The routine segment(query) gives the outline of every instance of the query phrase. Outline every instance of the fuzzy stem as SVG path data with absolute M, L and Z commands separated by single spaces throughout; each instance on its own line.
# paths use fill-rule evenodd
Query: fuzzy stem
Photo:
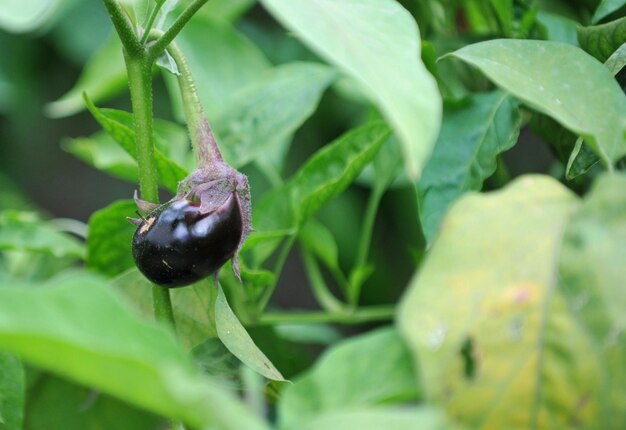
M 208 0 L 194 0 L 178 17 L 168 30 L 164 33 L 162 33 L 156 42 L 149 49 L 151 57 L 155 58 L 161 55 L 163 52 L 180 32 L 187 23 L 193 16 Z
M 139 41 L 136 35 L 131 22 L 127 15 L 119 3 L 115 0 L 103 0 L 105 6 L 110 16 L 112 22 L 125 50 L 129 55 L 134 56 L 139 55 L 143 50 L 142 45 Z
M 164 3 L 157 3 L 151 13 L 149 17 L 147 22 L 144 27 L 144 32 L 140 41 L 140 42 L 144 46 L 148 38 L 153 25 L 163 4 Z
M 393 320 L 395 313 L 395 308 L 392 306 L 374 306 L 357 309 L 351 312 L 330 312 L 313 311 L 291 312 L 267 312 L 260 316 L 259 320 L 254 324 L 261 325 L 291 324 L 296 323 L 329 323 L 352 324 L 359 324 L 380 321 L 384 321 Z
M 189 132 L 190 137 L 194 150 L 198 167 L 210 166 L 218 163 L 222 163 L 223 159 L 203 109 L 191 71 L 183 53 L 173 41 L 167 48 L 168 51 L 176 63 L 179 72 L 178 79 L 184 113 Z M 149 38 L 156 38 L 164 33 L 153 29 Z M 157 40 L 162 40 L 162 36 Z
M 125 50 L 125 57 L 134 121 L 136 148 L 140 187 L 142 198 L 153 203 L 158 203 L 158 178 L 154 154 L 153 139 L 152 82 L 151 63 L 145 54 L 132 56 Z M 154 285 L 152 289 L 155 318 L 174 327 L 175 323 L 168 289 Z

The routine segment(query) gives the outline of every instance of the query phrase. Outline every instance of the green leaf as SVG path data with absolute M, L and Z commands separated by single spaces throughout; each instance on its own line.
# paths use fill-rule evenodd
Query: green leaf
M 339 270 L 338 249 L 337 244 L 332 234 L 328 228 L 322 224 L 311 219 L 300 228 L 299 238 L 305 245 L 309 249 L 328 267 L 335 270 Z
M 70 0 L 0 0 L 0 28 L 11 32 L 18 33 L 34 31 L 49 24 L 62 9 L 67 6 Z
M 577 27 L 580 25 L 575 21 L 558 14 L 539 10 L 537 14 L 537 21 L 539 25 L 543 27 L 546 34 L 546 39 L 557 42 L 567 43 L 575 46 L 579 46 L 577 34 Z
M 603 19 L 603 18 L 616 11 L 623 6 L 626 5 L 626 0 L 602 0 L 598 6 L 592 18 L 592 22 L 596 23 Z
M 386 125 L 379 121 L 374 121 L 356 129 L 350 131 L 315 153 L 296 173 L 289 181 L 288 186 L 292 199 L 293 208 L 297 220 L 302 223 L 316 212 L 330 200 L 340 194 L 351 184 L 366 165 L 371 162 L 383 144 L 389 136 L 390 131 Z
M 211 0 L 198 11 L 197 14 L 214 19 L 218 17 L 223 20 L 231 22 L 235 21 L 256 3 L 256 0 Z M 184 6 L 188 2 L 182 2 Z
M 22 251 L 48 254 L 57 257 L 70 257 L 81 259 L 85 256 L 84 246 L 74 238 L 62 232 L 52 224 L 42 220 L 33 212 L 21 212 L 9 210 L 0 211 L 0 250 Z
M 82 137 L 71 139 L 65 139 L 62 143 L 62 148 L 73 155 L 97 169 L 108 173 L 113 176 L 131 182 L 138 183 L 138 170 L 136 161 L 106 132 L 102 131 L 95 134 L 88 138 Z
M 330 200 L 345 190 L 356 178 L 367 164 L 373 159 L 380 148 L 389 136 L 390 130 L 382 121 L 373 121 L 346 133 L 316 152 L 283 186 L 275 189 L 263 197 L 253 212 L 253 222 L 256 232 L 251 235 L 250 240 L 256 243 L 255 249 L 258 259 L 262 261 L 278 246 L 282 237 L 296 233 L 297 228 Z
M 25 384 L 23 367 L 19 359 L 11 354 L 0 351 L 0 430 L 19 430 L 23 429 Z
M 451 54 L 477 67 L 498 85 L 541 112 L 551 116 L 567 128 L 582 136 L 607 166 L 626 154 L 626 97 L 607 68 L 574 46 L 554 42 L 531 40 L 492 40 L 467 46 Z
M 89 98 L 85 96 L 85 98 L 88 108 L 94 117 L 100 124 L 130 156 L 136 159 L 135 137 L 135 133 L 132 127 L 132 116 L 130 113 L 111 109 L 100 109 L 95 106 Z M 185 168 L 169 158 L 159 149 L 155 148 L 154 153 L 156 165 L 159 177 L 159 183 L 174 193 L 177 192 L 178 182 L 186 177 L 188 173 Z
M 465 192 L 471 190 L 478 191 L 482 188 L 483 182 L 495 172 L 497 164 L 497 156 L 515 145 L 520 131 L 521 119 L 518 108 L 518 103 L 508 94 L 500 91 L 472 96 L 464 105 L 445 105 L 442 128 L 433 154 L 425 168 L 421 179 L 417 184 L 420 221 L 428 243 L 431 243 L 450 204 Z
M 137 206 L 133 200 L 119 200 L 93 213 L 89 220 L 89 231 L 87 241 L 87 267 L 95 271 L 110 277 L 117 276 L 126 270 L 135 266 L 131 250 L 131 244 L 133 236 L 137 227 L 128 221 L 127 217 L 136 217 Z
M 66 139 L 62 144 L 63 149 L 97 169 L 106 172 L 115 177 L 134 183 L 138 183 L 138 172 L 137 163 L 107 132 L 101 131 L 87 138 Z M 173 161 L 183 166 L 190 166 L 190 148 L 186 130 L 177 124 L 161 120 L 154 120 L 155 146 L 165 155 Z
M 611 55 L 615 51 L 626 41 L 626 16 L 617 20 L 605 24 L 578 28 L 578 39 L 581 47 L 590 54 L 600 61 L 605 62 Z
M 200 373 L 171 333 L 163 327 L 148 323 L 132 312 L 113 292 L 106 283 L 97 278 L 80 273 L 52 281 L 43 286 L 29 288 L 0 286 L 0 343 L 8 350 L 41 368 L 63 376 L 73 381 L 89 386 L 165 417 L 182 421 L 190 426 L 199 428 L 250 429 L 267 428 L 229 393 L 219 389 Z
M 563 232 L 572 214 L 579 206 L 577 197 L 552 178 L 536 175 L 521 177 L 501 191 L 464 197 L 455 204 L 444 221 L 442 231 L 402 301 L 398 319 L 400 328 L 420 366 L 423 386 L 430 400 L 443 405 L 449 413 L 470 428 L 493 429 L 571 429 L 573 421 L 581 428 L 600 428 L 602 403 L 600 375 L 605 364 L 598 359 L 596 349 L 585 328 L 580 325 L 577 314 L 567 303 L 558 287 L 558 262 Z M 583 265 L 584 260 L 576 259 L 576 264 Z
M 572 180 L 579 176 L 583 175 L 590 171 L 593 167 L 597 165 L 600 161 L 595 153 L 584 144 L 583 140 L 579 138 L 575 142 L 574 147 L 568 160 L 565 171 L 566 180 Z
M 177 38 L 177 43 L 185 54 L 192 72 L 195 78 L 198 93 L 207 115 L 211 123 L 214 127 L 218 126 L 213 119 L 219 115 L 225 104 L 236 91 L 258 80 L 264 71 L 268 70 L 270 65 L 259 50 L 232 27 L 229 23 L 220 21 L 202 15 L 198 15 L 191 19 Z M 180 99 L 178 89 L 175 85 L 174 97 Z M 176 79 L 170 75 L 169 80 Z
M 603 382 L 592 398 L 593 403 L 599 407 L 601 412 L 597 417 L 596 429 L 626 429 L 626 413 L 623 407 L 626 402 L 626 370 L 623 365 L 626 360 L 626 338 L 623 333 L 626 326 L 626 290 L 624 286 L 626 268 L 622 263 L 626 257 L 626 197 L 623 192 L 626 186 L 626 178 L 623 174 L 610 176 L 605 174 L 597 179 L 579 211 L 572 218 L 565 231 L 560 258 L 560 278 L 562 290 L 579 324 L 584 328 L 586 338 L 591 345 L 588 352 L 598 361 Z
M 357 409 L 327 413 L 306 422 L 298 422 L 291 426 L 281 427 L 281 430 L 343 430 L 348 429 L 371 430 L 459 430 L 457 426 L 450 423 L 442 412 L 434 408 L 426 407 L 413 408 L 407 407 L 376 407 L 378 408 Z
M 218 292 L 217 299 L 215 303 L 215 320 L 217 333 L 219 338 L 232 354 L 253 370 L 265 377 L 272 380 L 281 381 L 285 380 L 281 374 L 257 346 L 241 324 L 231 309 L 220 286 Z
M 498 19 L 501 28 L 504 35 L 513 35 L 514 15 L 514 9 L 513 0 L 489 0 L 490 5 L 495 12 L 495 14 Z
M 214 324 L 212 312 L 216 296 L 214 289 L 207 281 L 202 281 L 185 288 L 170 289 L 170 295 L 178 337 L 184 346 L 189 349 L 193 348 L 205 341 L 206 339 L 217 335 Z M 125 296 L 131 302 L 135 309 L 147 318 L 153 318 L 154 314 L 152 303 L 152 284 L 136 269 L 132 269 L 121 275 L 113 281 L 113 286 Z
M 327 66 L 311 63 L 291 63 L 276 68 L 234 95 L 222 107 L 221 113 L 215 119 L 215 129 L 224 158 L 235 167 L 240 167 L 257 158 L 272 158 L 273 151 L 283 149 L 281 143 L 292 135 L 315 110 L 324 91 L 335 80 L 336 72 Z
M 46 105 L 45 112 L 49 117 L 56 118 L 65 117 L 82 111 L 86 108 L 83 96 L 86 92 L 95 103 L 104 102 L 127 88 L 127 78 L 121 43 L 117 35 L 112 35 L 109 39 L 87 62 L 78 80 L 70 90 L 59 99 Z
M 410 354 L 396 330 L 388 327 L 340 343 L 330 349 L 318 360 L 313 368 L 285 389 L 279 401 L 279 423 L 285 427 L 295 427 L 299 423 L 307 422 L 315 416 L 333 412 L 344 411 L 384 404 L 399 403 L 416 400 L 419 395 Z
M 125 428 L 136 430 L 153 430 L 161 425 L 163 420 L 142 410 L 133 407 L 121 401 L 93 390 L 50 375 L 40 375 L 29 389 L 27 407 L 25 414 L 27 418 L 27 430 L 36 430 L 60 429 L 67 430 L 91 430 Z
M 605 64 L 610 71 L 616 76 L 626 65 L 626 41 L 606 60 Z
M 284 25 L 298 36 L 311 48 L 359 82 L 393 127 L 404 149 L 406 170 L 414 180 L 419 176 L 436 140 L 441 118 L 441 99 L 435 80 L 427 71 L 420 58 L 420 40 L 418 28 L 411 15 L 396 2 L 391 0 L 323 0 L 314 2 L 307 0 L 262 0 L 263 5 Z

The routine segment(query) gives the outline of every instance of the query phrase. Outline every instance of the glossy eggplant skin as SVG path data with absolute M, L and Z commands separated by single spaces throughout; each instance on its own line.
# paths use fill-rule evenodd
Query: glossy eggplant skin
M 163 205 L 145 218 L 136 231 L 132 243 L 132 253 L 138 268 L 150 281 L 167 288 L 180 287 L 191 284 L 215 273 L 237 252 L 242 236 L 243 226 L 241 209 L 236 193 L 233 192 L 221 206 L 209 213 L 201 213 L 200 204 L 184 199 L 174 200 Z

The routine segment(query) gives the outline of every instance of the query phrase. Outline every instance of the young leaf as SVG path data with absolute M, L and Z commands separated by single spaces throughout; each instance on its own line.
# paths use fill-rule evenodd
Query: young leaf
M 466 191 L 479 191 L 484 181 L 494 173 L 497 163 L 496 159 L 498 155 L 514 146 L 519 135 L 521 120 L 517 103 L 511 96 L 501 91 L 472 96 L 463 106 L 444 106 L 444 117 L 441 131 L 432 156 L 425 168 L 421 179 L 417 185 L 420 221 L 427 241 L 431 243 L 438 229 L 442 219 L 449 205 Z
M 135 132 L 132 126 L 132 117 L 130 113 L 119 111 L 112 109 L 100 109 L 95 106 L 89 98 L 85 94 L 85 100 L 90 111 L 94 117 L 100 124 L 130 156 L 136 158 L 135 137 Z M 169 158 L 156 147 L 154 153 L 160 184 L 164 186 L 174 193 L 177 192 L 178 182 L 187 176 L 187 170 Z
M 603 161 L 605 165 L 610 165 L 626 153 L 626 97 L 607 68 L 574 46 L 552 42 L 532 40 L 491 40 L 467 46 L 451 54 L 477 67 L 497 84 L 538 110 L 554 118 L 567 128 L 582 136 Z
M 582 48 L 601 62 L 605 62 L 610 56 L 614 52 L 623 44 L 626 39 L 626 17 L 605 24 L 578 28 L 578 36 L 579 42 Z
M 312 369 L 285 389 L 280 399 L 278 413 L 281 426 L 295 428 L 298 423 L 306 422 L 319 415 L 392 403 L 402 403 L 417 399 L 419 394 L 410 354 L 396 330 L 388 327 L 340 343 L 333 347 L 320 358 Z
M 48 222 L 42 220 L 33 212 L 21 212 L 10 210 L 0 211 L 0 250 L 13 250 L 48 254 L 57 257 L 71 257 L 83 260 L 85 254 L 84 246 L 74 238 L 64 233 Z
M 0 351 L 0 429 L 5 430 L 18 430 L 23 428 L 25 387 L 25 379 L 22 364 L 18 358 L 11 354 Z
M 623 6 L 626 5 L 626 0 L 601 0 L 601 1 L 596 10 L 592 18 L 592 22 L 596 23 L 603 19 L 603 18 L 616 11 Z
M 215 119 L 215 129 L 224 158 L 235 167 L 240 167 L 257 158 L 272 158 L 271 149 L 283 147 L 275 144 L 291 136 L 315 110 L 324 91 L 336 77 L 336 72 L 327 66 L 311 63 L 293 63 L 276 68 L 270 73 L 266 73 L 259 80 L 233 95 L 222 107 L 221 113 Z
M 218 292 L 217 299 L 215 303 L 215 320 L 218 337 L 233 355 L 240 359 L 243 363 L 261 375 L 269 379 L 279 381 L 286 381 L 281 374 L 257 346 L 241 324 L 227 303 L 226 298 L 220 286 L 218 286 Z
M 419 176 L 436 140 L 441 118 L 441 99 L 435 80 L 427 71 L 420 58 L 420 40 L 418 28 L 411 15 L 396 2 L 391 0 L 325 0 L 312 2 L 308 0 L 262 0 L 263 4 L 279 21 L 302 39 L 304 43 L 358 81 L 366 90 L 368 95 L 378 106 L 393 127 L 404 149 L 406 169 L 410 177 L 415 179 Z
M 602 411 L 597 418 L 596 428 L 607 429 L 626 429 L 626 414 L 622 406 L 626 400 L 626 370 L 623 365 L 626 359 L 626 338 L 623 333 L 626 326 L 626 291 L 624 287 L 626 268 L 622 263 L 626 257 L 626 216 L 626 198 L 623 191 L 626 186 L 626 176 L 620 175 L 605 175 L 598 177 L 580 209 L 573 217 L 565 231 L 560 258 L 560 278 L 562 290 L 578 322 L 584 329 L 595 358 L 599 361 L 602 383 L 592 400 L 598 403 Z
M 127 88 L 127 77 L 122 48 L 119 38 L 113 34 L 106 43 L 92 56 L 84 67 L 79 79 L 69 91 L 56 101 L 46 104 L 45 113 L 52 118 L 59 118 L 75 114 L 85 109 L 85 104 L 82 93 L 88 93 L 95 103 L 103 102 Z
M 117 276 L 126 270 L 135 266 L 131 251 L 131 244 L 134 233 L 137 227 L 128 221 L 126 217 L 136 217 L 137 206 L 133 200 L 119 200 L 93 213 L 89 220 L 89 231 L 87 239 L 87 267 L 95 271 L 110 277 Z
M 469 426 L 490 429 L 511 428 L 566 429 L 574 419 L 582 428 L 609 428 L 602 426 L 596 427 L 602 413 L 601 378 L 606 363 L 598 357 L 594 343 L 558 289 L 558 261 L 563 231 L 579 204 L 577 197 L 552 178 L 537 175 L 521 177 L 501 191 L 482 195 L 470 195 L 459 200 L 445 218 L 441 233 L 403 300 L 399 315 L 399 325 L 421 368 L 421 380 L 429 398 L 444 405 L 448 412 Z
M 0 285 L 0 342 L 5 349 L 21 356 L 38 367 L 61 375 L 76 382 L 89 386 L 165 417 L 182 421 L 192 427 L 200 428 L 249 429 L 262 429 L 267 428 L 230 394 L 203 377 L 170 332 L 163 327 L 148 323 L 130 310 L 113 292 L 109 286 L 98 278 L 80 273 L 49 282 L 44 286 L 24 288 Z

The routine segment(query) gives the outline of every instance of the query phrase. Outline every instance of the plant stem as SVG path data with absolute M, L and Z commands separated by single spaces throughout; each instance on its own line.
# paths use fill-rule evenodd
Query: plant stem
M 510 182 L 511 176 L 505 163 L 501 155 L 497 156 L 497 162 L 496 169 L 494 173 L 491 178 L 491 182 L 495 188 L 501 188 Z
M 125 50 L 129 55 L 134 56 L 138 55 L 144 50 L 136 35 L 131 22 L 127 15 L 119 3 L 115 0 L 103 0 L 113 24 Z
M 327 286 L 319 267 L 311 251 L 305 248 L 302 248 L 302 256 L 307 275 L 312 288 L 312 291 L 316 299 L 323 309 L 330 312 L 339 312 L 345 308 L 344 304 L 337 299 L 330 291 Z
M 349 312 L 334 312 L 312 311 L 290 312 L 267 312 L 260 316 L 256 323 L 258 325 L 271 325 L 291 323 L 329 323 L 352 324 L 359 324 L 378 321 L 385 321 L 392 320 L 395 314 L 395 307 L 391 306 L 375 306 L 362 308 Z
M 143 54 L 135 55 L 125 52 L 125 56 L 134 122 L 137 159 L 139 174 L 139 180 L 142 199 L 158 204 L 158 177 L 154 157 L 153 138 L 152 84 L 151 63 L 143 50 Z M 152 291 L 154 312 L 157 320 L 175 326 L 174 318 L 168 289 L 153 285 Z
M 273 271 L 276 274 L 280 274 L 288 256 L 291 249 L 296 239 L 296 235 L 294 234 L 289 236 L 282 248 L 279 255 Z M 269 301 L 274 291 L 278 281 L 278 276 L 273 284 L 263 291 L 262 295 L 258 303 L 258 313 L 263 312 Z
M 193 0 L 191 4 L 182 12 L 171 26 L 149 49 L 150 57 L 155 58 L 161 55 L 191 18 L 208 0 Z
M 355 265 L 357 267 L 365 265 L 369 253 L 375 220 L 382 197 L 383 196 L 385 187 L 379 186 L 374 186 L 370 193 L 361 232 L 360 239 Z
M 173 41 L 166 49 L 170 54 L 176 63 L 179 73 L 178 78 L 181 94 L 184 113 L 190 136 L 196 157 L 197 165 L 199 168 L 208 165 L 214 165 L 223 161 L 222 157 L 202 106 L 191 71 L 183 53 Z M 153 30 L 150 37 L 163 33 Z
M 150 32 L 163 3 L 157 3 L 151 13 L 149 17 L 147 22 L 144 27 L 144 32 L 140 41 L 141 44 L 144 45 L 148 39 Z

